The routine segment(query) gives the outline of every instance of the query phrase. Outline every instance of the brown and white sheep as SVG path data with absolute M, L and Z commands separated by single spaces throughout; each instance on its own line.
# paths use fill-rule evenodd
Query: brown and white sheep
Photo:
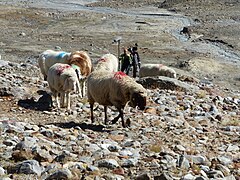
M 122 122 L 122 126 L 125 127 L 125 124 L 123 116 L 123 110 L 128 101 L 130 106 L 134 107 L 138 106 L 140 110 L 144 110 L 146 105 L 146 100 L 147 94 L 145 88 L 141 85 L 134 81 L 133 79 L 122 72 L 95 71 L 93 71 L 89 76 L 87 80 L 87 88 L 88 100 L 90 104 L 91 112 L 91 116 L 92 124 L 94 121 L 93 110 L 93 106 L 95 102 L 99 103 L 99 104 L 104 106 L 105 118 L 105 125 L 107 122 L 107 106 L 115 106 L 119 112 L 119 114 L 111 123 L 115 124 L 121 116 Z
M 53 65 L 52 65 L 49 70 L 48 72 L 47 79 L 50 89 L 52 92 L 55 98 L 57 105 L 58 108 L 62 107 L 65 107 L 65 99 L 66 97 L 67 105 L 67 109 L 70 110 L 70 93 L 73 92 L 79 92 L 80 90 L 79 83 L 79 79 L 78 81 L 80 74 L 79 69 L 75 69 L 73 68 L 69 65 L 67 64 L 57 63 Z M 60 93 L 60 103 L 59 105 L 58 96 Z
M 38 62 L 42 75 L 43 73 L 44 79 L 45 80 L 47 80 L 47 76 L 49 68 L 56 63 L 60 63 L 72 65 L 73 64 L 79 67 L 81 72 L 81 74 L 85 79 L 84 78 L 80 79 L 80 82 L 83 87 L 82 92 L 82 96 L 85 96 L 86 79 L 87 76 L 91 73 L 92 69 L 92 63 L 90 58 L 87 52 L 83 51 L 76 51 L 71 53 L 62 51 L 45 50 L 42 54 L 40 54 L 38 61 Z
M 117 72 L 118 70 L 118 58 L 114 55 L 109 53 L 104 55 L 97 61 L 97 64 L 95 68 L 93 69 L 95 70 L 99 70 L 97 71 L 104 70 L 111 72 Z
M 140 77 L 155 76 L 164 76 L 174 78 L 176 78 L 176 74 L 175 70 L 167 66 L 160 64 L 143 64 L 140 69 L 139 72 L 139 77 L 142 78 Z

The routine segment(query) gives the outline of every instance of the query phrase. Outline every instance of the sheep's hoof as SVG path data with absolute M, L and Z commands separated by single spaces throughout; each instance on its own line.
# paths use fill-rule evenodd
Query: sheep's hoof
M 69 116 L 72 112 L 71 109 L 67 109 L 67 111 L 66 111 L 68 114 Z
M 130 127 L 131 126 L 131 122 L 129 117 L 128 120 L 127 118 L 125 125 L 126 123 L 126 127 Z

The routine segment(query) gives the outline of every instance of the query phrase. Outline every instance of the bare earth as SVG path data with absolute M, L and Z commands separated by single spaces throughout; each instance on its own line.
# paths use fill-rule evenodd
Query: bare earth
M 30 63 L 37 66 L 37 56 L 44 50 L 59 47 L 63 50 L 67 51 L 84 50 L 88 51 L 93 61 L 100 57 L 104 53 L 110 52 L 117 55 L 117 45 L 112 43 L 115 37 L 122 37 L 121 43 L 121 47 L 128 47 L 137 42 L 139 45 L 139 51 L 143 64 L 148 62 L 165 64 L 175 68 L 179 74 L 189 74 L 194 76 L 201 81 L 207 81 L 212 82 L 222 88 L 231 91 L 238 91 L 240 86 L 240 52 L 239 35 L 240 19 L 237 15 L 240 8 L 240 3 L 237 1 L 183 1 L 166 1 L 168 2 L 150 0 L 146 1 L 129 0 L 128 2 L 108 1 L 94 3 L 80 10 L 75 9 L 70 12 L 68 8 L 52 9 L 40 8 L 32 2 L 24 1 L 13 3 L 7 1 L 0 4 L 1 37 L 0 38 L 1 56 L 2 60 L 20 63 Z M 41 76 L 38 68 L 19 72 L 8 72 L 33 77 L 37 77 Z M 186 26 L 190 26 L 192 30 L 192 34 L 190 39 L 185 35 L 179 33 Z M 12 105 L 5 105 L 12 102 L 1 103 L 1 113 L 7 113 Z M 33 94 L 39 87 L 30 87 Z M 25 116 L 15 114 L 12 116 Z

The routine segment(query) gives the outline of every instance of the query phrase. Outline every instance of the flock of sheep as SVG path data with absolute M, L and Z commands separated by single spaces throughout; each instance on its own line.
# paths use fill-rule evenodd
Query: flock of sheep
M 70 93 L 76 92 L 78 94 L 82 97 L 86 95 L 85 91 L 87 88 L 87 95 L 91 111 L 91 121 L 94 122 L 93 107 L 95 102 L 96 102 L 104 106 L 105 120 L 105 124 L 108 124 L 107 107 L 110 106 L 115 106 L 119 113 L 119 114 L 112 122 L 113 124 L 117 122 L 120 117 L 124 128 L 126 126 L 123 115 L 123 110 L 127 103 L 132 107 L 137 107 L 141 110 L 144 110 L 146 106 L 147 93 L 146 89 L 132 78 L 126 75 L 125 73 L 118 71 L 118 58 L 112 54 L 106 54 L 101 57 L 94 68 L 91 60 L 88 54 L 84 51 L 77 51 L 71 53 L 60 51 L 47 50 L 40 54 L 38 61 L 39 66 L 45 80 L 47 80 L 50 89 L 55 99 L 57 108 L 66 107 L 70 111 Z M 166 66 L 159 64 L 145 64 L 140 68 L 139 75 L 140 77 L 151 76 L 166 76 L 176 78 L 176 72 L 172 69 Z M 60 104 L 58 99 L 60 95 Z

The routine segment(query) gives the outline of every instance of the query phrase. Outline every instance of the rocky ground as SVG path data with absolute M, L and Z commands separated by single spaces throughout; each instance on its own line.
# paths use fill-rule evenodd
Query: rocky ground
M 240 139 L 240 82 L 239 69 L 240 65 L 239 22 L 238 12 L 240 5 L 239 1 L 193 1 L 189 0 L 163 1 L 146 0 L 110 1 L 106 0 L 91 4 L 81 10 L 70 11 L 64 6 L 53 6 L 53 9 L 46 9 L 43 4 L 38 4 L 34 1 L 8 1 L 2 0 L 0 4 L 0 20 L 1 24 L 0 51 L 1 58 L 0 63 L 0 179 L 7 179 L 189 179 L 240 179 L 240 161 L 239 157 Z M 98 118 L 96 124 L 92 125 L 89 118 L 90 114 L 86 96 L 82 99 L 73 96 L 72 101 L 72 109 L 71 113 L 48 108 L 49 89 L 47 83 L 43 80 L 37 65 L 37 58 L 40 52 L 46 49 L 61 49 L 66 51 L 87 50 L 94 61 L 106 52 L 111 52 L 117 55 L 117 46 L 111 42 L 118 36 L 122 37 L 121 46 L 132 46 L 136 41 L 139 45 L 139 52 L 143 63 L 150 62 L 161 63 L 174 67 L 178 73 L 177 80 L 166 78 L 136 79 L 148 89 L 148 107 L 142 112 L 127 106 L 125 110 L 125 118 L 130 120 L 131 127 L 123 129 L 121 123 L 113 125 L 103 125 L 103 113 L 101 105 L 95 109 L 95 113 Z M 190 37 L 179 33 L 184 27 L 189 27 Z M 109 117 L 113 118 L 117 112 L 112 107 L 109 111 Z

